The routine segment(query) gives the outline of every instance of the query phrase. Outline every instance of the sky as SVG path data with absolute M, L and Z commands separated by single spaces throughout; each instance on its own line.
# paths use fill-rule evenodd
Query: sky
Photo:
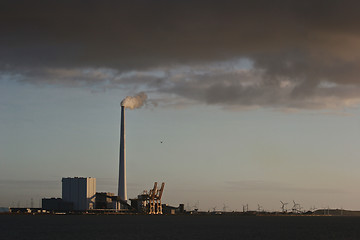
M 266 210 L 281 210 L 281 200 L 291 208 L 293 199 L 305 209 L 329 207 L 333 208 L 360 209 L 360 191 L 357 187 L 358 182 L 360 130 L 360 42 L 359 13 L 360 5 L 358 1 L 322 0 L 308 1 L 276 0 L 272 1 L 188 0 L 72 1 L 3 0 L 0 5 L 0 206 L 38 206 L 42 197 L 61 197 L 61 177 L 81 176 L 97 178 L 97 191 L 117 192 L 120 103 L 126 96 L 146 94 L 147 98 L 143 107 L 126 111 L 127 169 L 128 195 L 131 199 L 144 190 L 149 190 L 155 181 L 166 183 L 162 201 L 176 206 L 180 203 L 206 211 L 214 209 L 241 210 L 243 205 L 248 204 L 251 211 L 257 209 L 259 204 Z

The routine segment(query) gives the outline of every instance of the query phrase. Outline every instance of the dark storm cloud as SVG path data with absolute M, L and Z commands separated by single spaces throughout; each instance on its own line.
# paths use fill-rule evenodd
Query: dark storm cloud
M 214 104 L 224 105 L 320 108 L 357 102 L 360 98 L 359 84 L 360 66 L 360 1 L 321 0 L 311 1 L 271 1 L 263 0 L 241 1 L 212 0 L 204 1 L 191 0 L 173 1 L 138 0 L 126 1 L 48 1 L 20 1 L 12 0 L 0 2 L 0 68 L 4 72 L 21 75 L 23 81 L 35 82 L 58 83 L 73 85 L 106 83 L 108 87 L 144 85 L 159 93 L 170 93 L 187 99 Z M 228 62 L 245 57 L 253 62 L 252 69 L 245 73 L 226 68 L 226 74 L 210 67 L 204 72 L 182 71 L 180 81 L 173 70 L 183 66 L 193 67 L 222 62 Z

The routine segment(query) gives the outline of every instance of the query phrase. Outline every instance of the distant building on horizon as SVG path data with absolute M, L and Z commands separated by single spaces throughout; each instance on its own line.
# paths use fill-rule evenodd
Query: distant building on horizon
M 62 178 L 62 200 L 68 202 L 73 203 L 73 210 L 81 210 L 79 211 L 87 210 L 95 208 L 96 188 L 96 178 L 86 177 L 75 177 L 73 178 L 69 177 L 67 178 Z

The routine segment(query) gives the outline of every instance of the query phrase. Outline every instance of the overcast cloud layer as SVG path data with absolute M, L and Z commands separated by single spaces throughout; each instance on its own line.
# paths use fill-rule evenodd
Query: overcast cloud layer
M 351 106 L 360 102 L 360 2 L 347 0 L 279 1 L 258 0 L 244 1 L 209 0 L 205 1 L 188 0 L 174 1 L 133 0 L 129 1 L 83 1 L 77 0 L 65 1 L 26 1 L 7 0 L 0 2 L 0 74 L 10 76 L 13 80 L 35 83 L 61 84 L 71 86 L 89 85 L 108 88 L 139 89 L 162 94 L 166 97 L 176 96 L 175 101 L 186 101 L 220 105 L 226 107 L 261 107 L 318 109 Z

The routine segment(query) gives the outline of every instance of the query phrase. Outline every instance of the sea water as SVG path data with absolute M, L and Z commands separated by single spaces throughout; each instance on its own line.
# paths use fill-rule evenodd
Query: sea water
M 124 239 L 215 239 L 277 239 L 289 239 L 293 240 L 300 239 L 322 239 L 326 240 L 333 239 L 360 239 L 360 217 L 296 216 L 202 216 L 156 216 L 134 215 L 22 215 L 0 215 L 0 240 L 15 239 L 63 239 L 70 240 L 79 239 L 90 240 L 95 239 L 99 240 Z

